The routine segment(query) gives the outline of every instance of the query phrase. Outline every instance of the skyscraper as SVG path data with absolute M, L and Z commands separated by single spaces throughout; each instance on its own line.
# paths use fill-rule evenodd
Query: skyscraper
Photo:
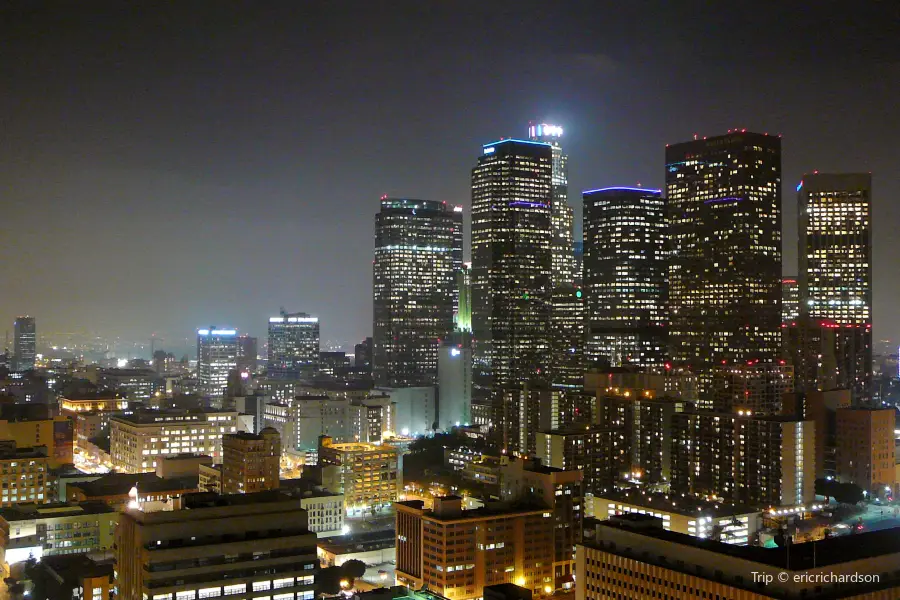
M 562 285 L 554 288 L 551 297 L 551 335 L 550 339 L 551 355 L 551 383 L 556 385 L 579 386 L 583 385 L 585 372 L 584 351 L 584 300 L 582 290 L 572 285 Z
M 245 334 L 241 334 L 238 339 L 238 362 L 237 367 L 240 372 L 249 376 L 256 372 L 257 368 L 258 350 L 258 338 Z
M 228 328 L 211 327 L 207 329 L 198 329 L 197 334 L 197 348 L 198 376 L 201 392 L 213 396 L 221 396 L 225 391 L 230 373 L 236 370 L 239 353 L 237 330 Z
M 381 209 L 375 219 L 375 259 L 373 264 L 374 284 L 373 370 L 376 385 L 391 387 L 413 387 L 436 384 L 439 346 L 454 329 L 454 314 L 458 306 L 457 275 L 462 268 L 462 237 L 463 219 L 462 208 L 437 201 L 385 197 L 381 198 Z
M 20 316 L 16 318 L 14 325 L 14 345 L 13 362 L 15 370 L 20 371 L 31 370 L 35 368 L 36 348 L 36 327 L 35 318 L 30 316 Z
M 805 174 L 798 188 L 799 231 L 800 301 L 801 325 L 808 329 L 806 337 L 824 337 L 834 348 L 832 365 L 820 364 L 815 381 L 805 381 L 803 387 L 810 389 L 823 389 L 823 379 L 838 387 L 852 389 L 854 400 L 870 400 L 872 381 L 872 259 L 871 232 L 871 174 Z M 815 329 L 829 328 L 834 336 L 816 336 Z
M 780 137 L 742 131 L 677 144 L 666 147 L 666 184 L 671 252 L 669 266 L 670 345 L 673 359 L 702 373 L 713 363 L 729 363 L 757 359 L 770 363 L 778 358 L 780 346 L 781 302 L 781 213 L 780 209 L 781 143 Z
M 551 286 L 574 285 L 576 276 L 576 267 L 573 249 L 573 211 L 568 202 L 568 157 L 563 151 L 560 141 L 563 134 L 563 127 L 531 121 L 529 125 L 529 140 L 551 144 L 552 162 L 552 188 L 551 211 L 552 234 L 551 249 L 552 255 Z
M 584 287 L 587 302 L 586 349 L 588 365 L 600 362 L 615 366 L 631 365 L 648 366 L 662 364 L 667 356 L 666 337 L 667 258 L 666 254 L 667 234 L 666 202 L 659 190 L 622 187 L 611 187 L 584 192 L 583 228 L 584 242 Z
M 268 325 L 268 375 L 272 377 L 294 379 L 315 375 L 319 365 L 320 339 L 319 319 L 306 313 L 286 313 L 283 309 L 279 317 L 270 317 Z
M 792 276 L 782 278 L 782 322 L 785 324 L 795 323 L 800 315 L 799 296 L 799 285 L 797 277 Z
M 551 255 L 552 147 L 545 143 L 506 139 L 485 145 L 472 174 L 472 284 L 474 355 L 474 377 L 479 395 L 497 386 L 520 383 L 545 369 L 549 362 L 549 339 L 551 280 Z

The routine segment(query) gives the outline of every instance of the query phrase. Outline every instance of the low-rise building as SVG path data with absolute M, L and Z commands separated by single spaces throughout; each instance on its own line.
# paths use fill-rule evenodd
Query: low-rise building
M 131 505 L 135 505 L 146 511 L 154 511 L 171 509 L 174 501 L 186 494 L 198 492 L 198 476 L 168 478 L 164 479 L 153 473 L 130 474 L 122 473 L 108 473 L 93 481 L 68 483 L 66 487 L 69 502 L 83 502 L 94 501 L 103 502 L 121 513 Z
M 74 440 L 74 428 L 72 419 L 64 415 L 42 419 L 0 420 L 0 440 L 14 440 L 19 447 L 30 447 L 45 446 L 47 450 L 47 457 L 50 464 L 54 468 L 63 465 L 73 463 Z
M 111 562 L 97 562 L 83 554 L 71 555 L 44 556 L 38 566 L 38 575 L 41 579 L 41 586 L 46 593 L 47 600 L 110 600 L 114 586 L 114 568 Z
M 93 552 L 105 552 L 111 550 L 118 513 L 102 502 L 82 502 L 80 503 L 20 504 L 14 507 L 0 509 L 0 538 L 5 562 L 11 565 L 32 558 L 40 560 L 44 557 Z
M 400 451 L 392 446 L 363 443 L 334 443 L 331 438 L 324 436 L 319 439 L 318 457 L 319 463 L 323 470 L 323 483 L 326 488 L 341 492 L 344 497 L 345 507 L 348 512 L 363 512 L 387 507 L 397 500 L 402 483 L 402 476 L 400 470 Z
M 204 493 L 185 496 L 178 510 L 152 513 L 130 510 L 123 514 L 116 532 L 116 566 L 118 597 L 124 600 L 199 600 L 224 596 L 278 600 L 312 600 L 314 596 L 314 580 L 317 567 L 316 536 L 308 530 L 306 514 L 300 501 L 275 491 L 225 495 Z
M 391 563 L 395 561 L 395 546 L 396 540 L 394 532 L 390 530 L 378 531 L 324 538 L 320 538 L 317 545 L 319 559 L 324 567 L 340 566 L 350 560 L 360 560 L 368 566 Z
M 25 447 L 17 447 L 14 440 L 0 441 L 0 493 L 0 506 L 5 507 L 21 503 L 50 503 L 56 500 L 56 486 L 52 476 L 50 462 L 47 456 L 47 446 Z
M 154 472 L 158 458 L 186 453 L 204 454 L 212 457 L 215 463 L 222 462 L 222 435 L 238 432 L 238 413 L 234 411 L 194 410 L 176 410 L 172 411 L 144 411 L 129 415 L 113 416 L 110 421 L 110 453 L 115 470 L 128 473 Z
M 300 499 L 302 506 L 307 512 L 309 530 L 317 534 L 320 539 L 326 537 L 344 534 L 345 512 L 343 494 L 329 490 L 308 479 L 290 479 L 280 481 L 280 491 Z
M 677 494 L 650 493 L 639 489 L 612 491 L 592 499 L 590 516 L 600 520 L 623 514 L 646 514 L 660 518 L 664 529 L 702 538 L 713 539 L 729 544 L 744 545 L 755 543 L 762 523 L 762 513 L 750 507 L 730 503 L 709 501 L 699 498 Z
M 692 600 L 728 599 L 753 600 L 847 599 L 892 600 L 900 596 L 900 579 L 896 567 L 900 558 L 900 543 L 894 530 L 884 530 L 774 548 L 738 546 L 664 530 L 660 519 L 649 515 L 632 514 L 619 516 L 597 523 L 594 532 L 577 550 L 577 567 L 576 600 L 607 600 L 614 598 L 633 600 L 654 600 L 669 598 Z
M 265 428 L 257 434 L 243 432 L 224 435 L 222 443 L 223 448 L 222 475 L 222 493 L 249 493 L 279 488 L 279 481 L 281 450 L 280 436 L 274 428 Z
M 490 504 L 478 509 L 462 510 L 462 498 L 451 496 L 434 499 L 434 510 L 425 510 L 423 501 L 396 502 L 396 577 L 398 582 L 415 589 L 425 588 L 453 600 L 472 600 L 482 597 L 485 586 L 501 583 L 514 583 L 532 591 L 535 596 L 548 596 L 554 592 L 554 555 L 553 532 L 555 523 L 551 509 L 505 503 Z

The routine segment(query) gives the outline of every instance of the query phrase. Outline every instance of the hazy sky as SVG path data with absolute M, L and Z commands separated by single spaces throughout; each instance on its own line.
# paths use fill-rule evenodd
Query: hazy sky
M 570 167 L 570 198 L 580 222 L 580 190 L 618 184 L 663 185 L 665 144 L 740 127 L 783 136 L 785 274 L 796 272 L 796 184 L 804 170 L 874 172 L 875 336 L 900 339 L 900 281 L 894 232 L 900 228 L 900 41 L 900 2 L 775 3 L 757 2 L 314 2 L 179 2 L 169 3 L 9 3 L 0 10 L 0 193 L 3 199 L 0 316 L 9 326 L 19 312 L 37 316 L 39 332 L 84 330 L 142 340 L 155 331 L 168 341 L 159 346 L 184 345 L 199 325 L 228 324 L 260 337 L 278 307 L 320 315 L 323 340 L 351 343 L 371 333 L 373 217 L 382 193 L 469 204 L 469 173 L 484 142 L 524 134 L 528 120 L 539 116 L 563 126 Z

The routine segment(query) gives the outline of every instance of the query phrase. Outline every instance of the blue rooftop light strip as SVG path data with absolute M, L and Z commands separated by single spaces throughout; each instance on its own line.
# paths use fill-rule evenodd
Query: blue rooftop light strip
M 517 206 L 536 208 L 545 208 L 550 207 L 548 203 L 535 202 L 519 201 L 513 201 L 509 202 L 508 206 L 512 207 L 514 206 L 519 207 Z
M 608 188 L 603 188 L 588 190 L 581 192 L 585 195 L 599 192 L 612 191 L 633 191 L 640 192 L 657 194 L 661 194 L 661 190 L 657 189 L 656 190 L 647 188 L 623 187 L 606 187 Z
M 552 145 L 550 143 L 542 142 L 538 142 L 534 141 L 509 138 L 509 139 L 500 140 L 498 141 L 483 145 L 484 150 L 485 149 L 501 144 L 513 142 L 517 143 L 534 145 L 550 147 Z
M 796 190 L 798 192 L 802 189 L 803 185 L 803 181 L 801 180 L 799 184 L 797 185 Z
M 704 204 L 718 203 L 727 202 L 733 202 L 742 201 L 744 198 L 736 197 L 725 197 L 721 198 L 716 198 L 705 200 Z

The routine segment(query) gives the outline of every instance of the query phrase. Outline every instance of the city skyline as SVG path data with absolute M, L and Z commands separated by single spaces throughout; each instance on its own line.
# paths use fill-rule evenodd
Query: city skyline
M 601 16 L 568 11 L 551 14 L 570 39 L 553 32 L 523 51 L 534 66 L 517 73 L 518 60 L 504 52 L 487 53 L 474 69 L 469 46 L 483 47 L 483 33 L 505 16 L 498 8 L 479 8 L 468 18 L 440 13 L 421 18 L 421 30 L 435 34 L 420 53 L 392 50 L 368 29 L 380 18 L 363 10 L 346 22 L 325 11 L 311 11 L 323 26 L 302 42 L 292 28 L 308 14 L 283 6 L 253 14 L 258 27 L 226 27 L 223 42 L 206 47 L 204 34 L 238 20 L 230 10 L 211 16 L 180 7 L 171 15 L 109 12 L 110 38 L 95 36 L 97 25 L 76 15 L 64 32 L 39 10 L 23 10 L 5 27 L 4 47 L 25 59 L 12 65 L 10 94 L 0 101 L 11 122 L 0 162 L 11 210 L 9 248 L 21 250 L 20 260 L 7 262 L 3 273 L 17 292 L 0 300 L 0 313 L 10 331 L 16 315 L 33 314 L 44 333 L 85 329 L 110 337 L 188 339 L 205 323 L 225 322 L 263 340 L 268 317 L 281 305 L 298 306 L 321 319 L 323 338 L 346 346 L 371 335 L 370 268 L 372 242 L 370 218 L 381 195 L 430 198 L 463 205 L 469 214 L 468 170 L 481 145 L 504 136 L 527 138 L 526 122 L 534 119 L 563 126 L 569 165 L 569 204 L 575 210 L 576 240 L 580 239 L 581 210 L 577 198 L 583 190 L 618 184 L 661 189 L 665 174 L 659 166 L 665 144 L 740 128 L 783 135 L 783 274 L 796 275 L 795 187 L 804 172 L 874 172 L 874 280 L 874 339 L 900 338 L 900 310 L 891 303 L 900 286 L 889 274 L 893 258 L 885 232 L 900 220 L 900 211 L 889 202 L 900 190 L 892 169 L 896 52 L 882 43 L 875 8 L 855 9 L 854 20 L 866 35 L 837 32 L 842 15 L 802 14 L 809 26 L 788 33 L 782 25 L 764 33 L 753 27 L 728 35 L 763 36 L 759 51 L 734 43 L 722 57 L 716 33 L 687 48 L 679 38 L 725 21 L 758 22 L 758 16 L 736 9 L 720 16 L 700 15 L 695 26 L 662 8 L 642 21 L 649 43 L 621 47 L 616 27 L 637 18 L 630 8 L 604 26 L 608 42 L 586 35 Z M 423 73 L 446 57 L 459 52 L 434 83 L 441 100 L 419 109 L 422 90 L 405 97 L 395 91 L 376 104 L 347 99 L 398 86 L 403 72 Z M 329 57 L 329 75 L 309 88 L 284 77 L 307 81 L 317 73 L 310 60 L 292 61 L 346 26 L 356 34 L 354 47 Z M 547 16 L 534 15 L 492 34 L 494 40 L 515 40 Z M 830 32 L 846 43 L 842 61 L 809 34 Z M 198 26 L 177 35 L 163 26 L 168 15 Z M 294 110 L 327 96 L 342 100 L 307 112 Z M 269 39 L 267 50 L 233 50 L 245 43 Z M 457 24 L 455 38 L 439 32 L 445 16 Z M 370 50 L 369 71 L 355 67 L 355 57 Z M 29 74 L 49 69 L 57 75 L 50 84 Z M 324 257 L 318 260 L 273 261 L 271 256 Z M 345 141 L 355 137 L 371 142 L 351 148 Z M 504 94 L 511 85 L 525 94 Z M 315 154 L 304 142 L 317 139 Z M 810 92 L 828 88 L 827 98 Z M 90 268 L 66 268 L 71 261 Z

